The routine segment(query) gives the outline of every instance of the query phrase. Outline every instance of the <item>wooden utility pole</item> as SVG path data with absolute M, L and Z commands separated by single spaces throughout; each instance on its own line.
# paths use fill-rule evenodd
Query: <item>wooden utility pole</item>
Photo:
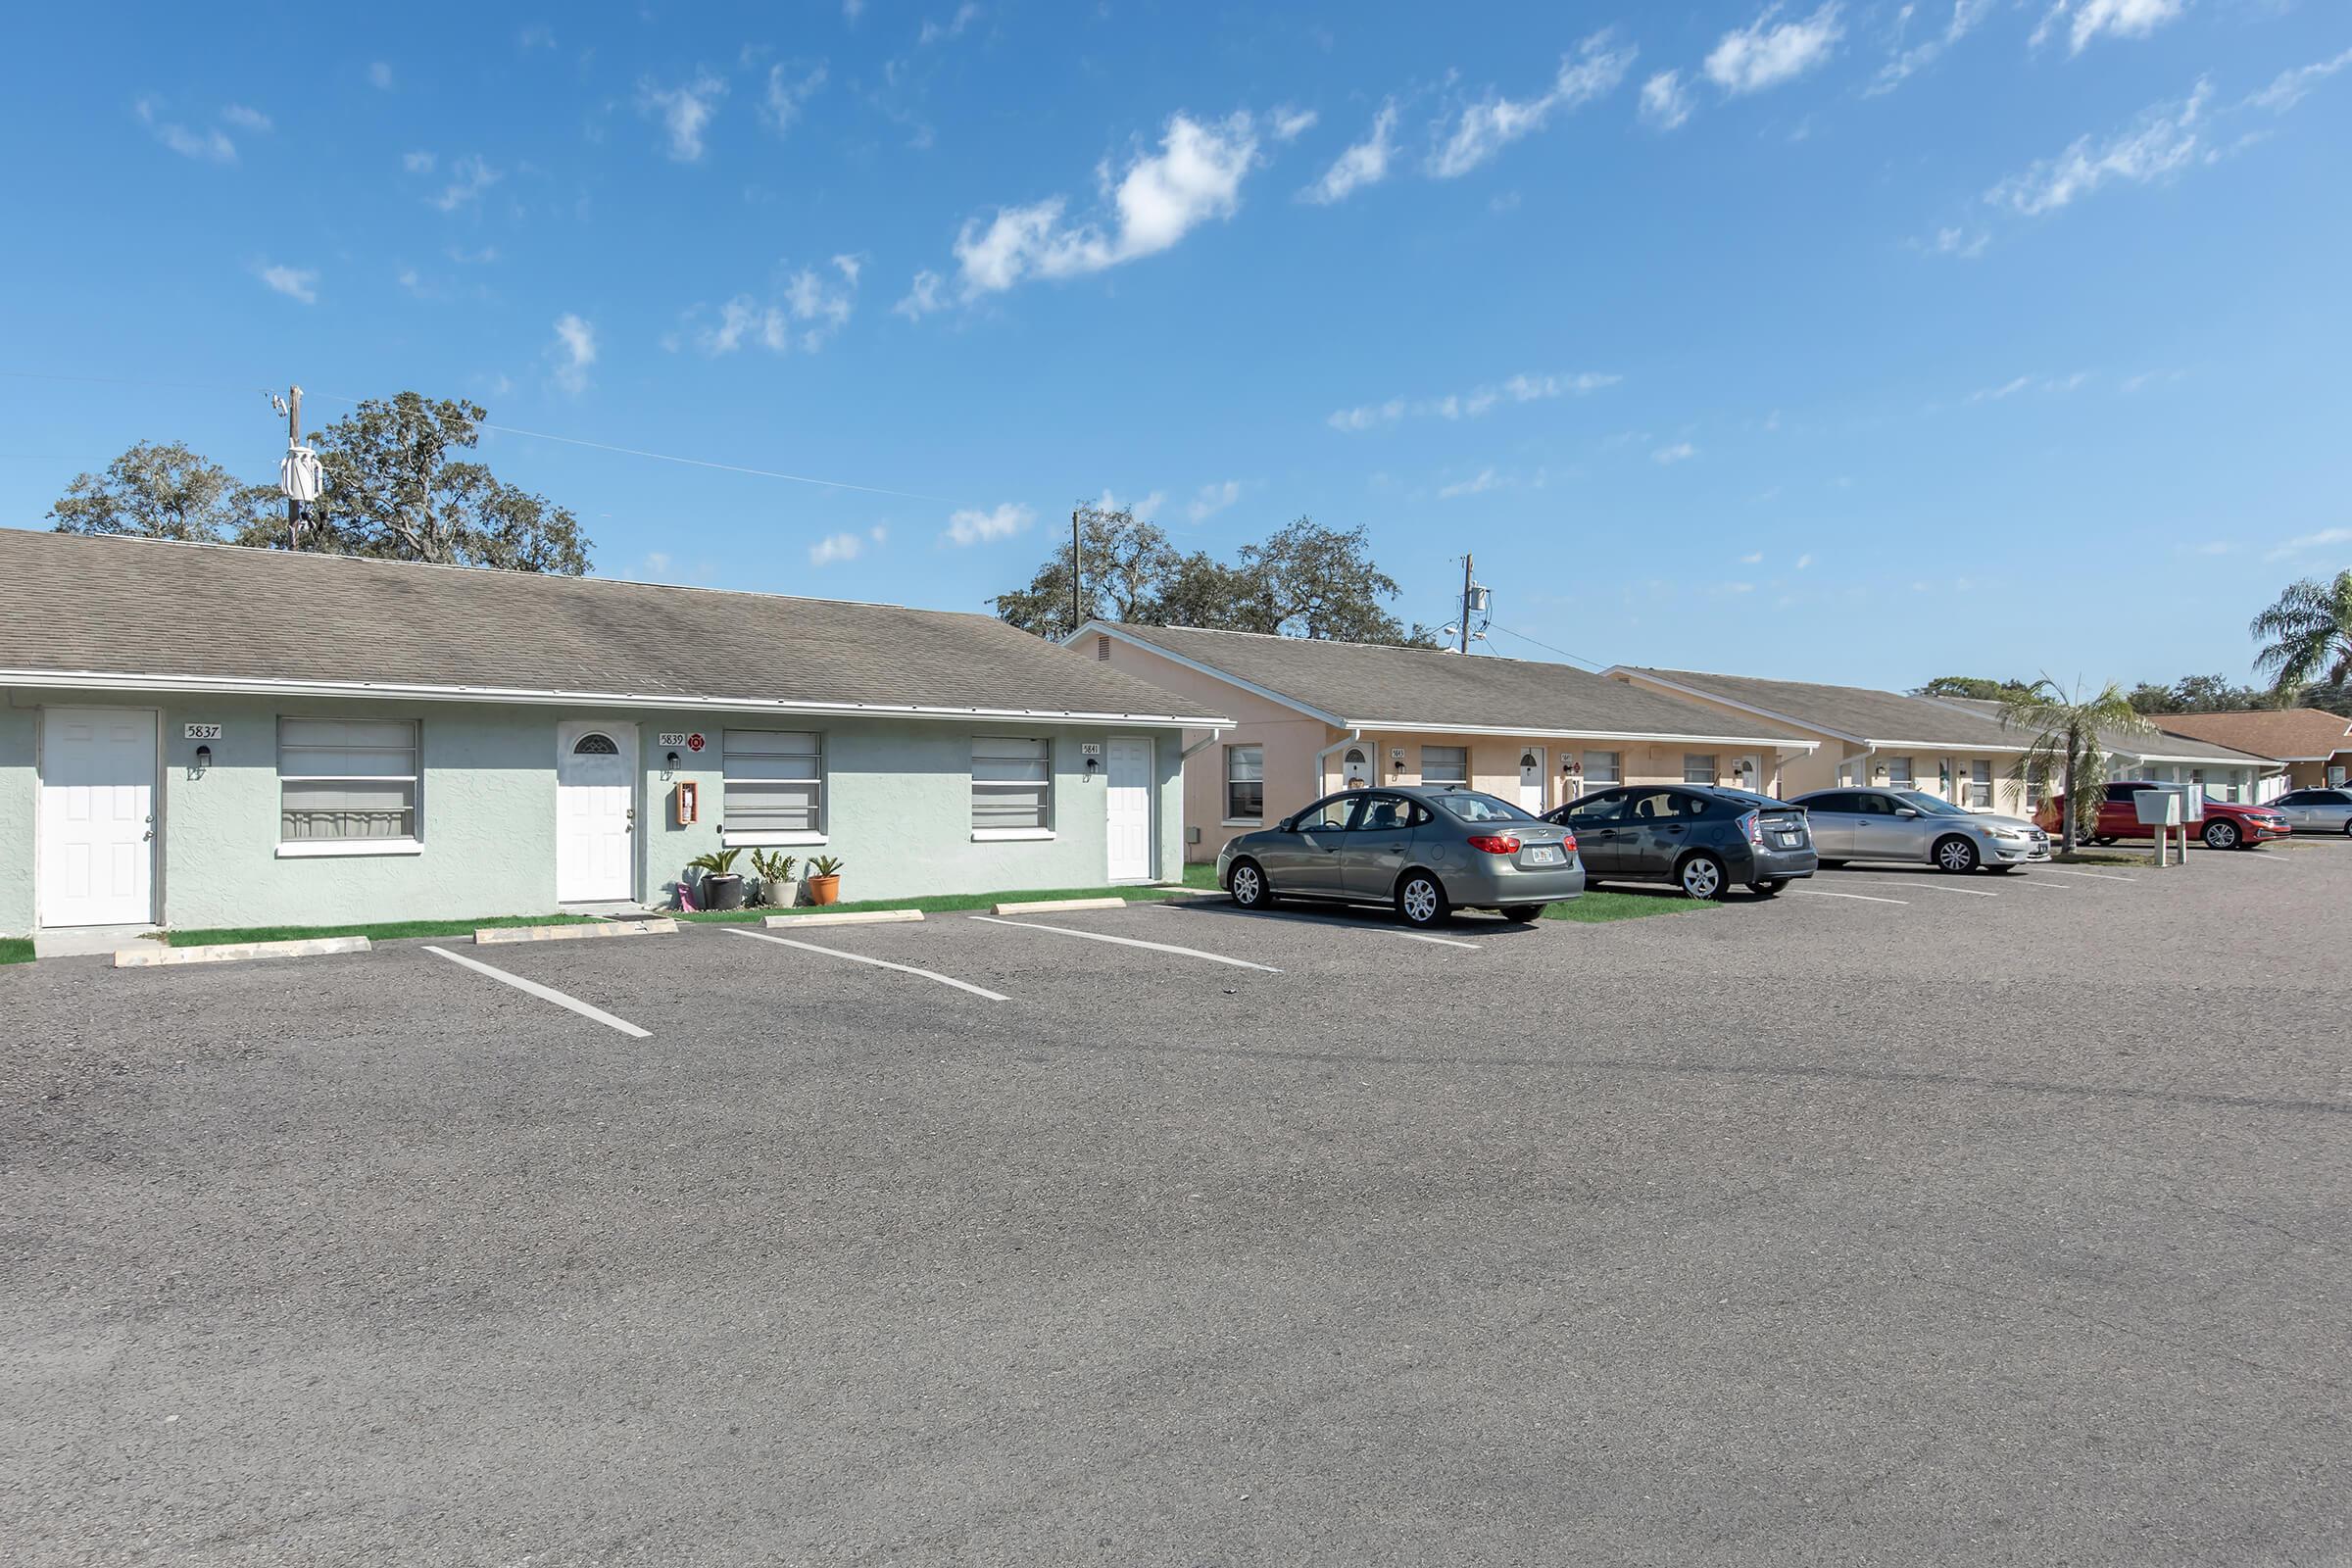
M 1470 634 L 1469 623 L 1474 586 L 1472 572 L 1472 556 L 1466 552 L 1464 560 L 1464 576 L 1458 628 L 1458 652 L 1466 655 Z
M 301 445 L 301 409 L 303 389 L 297 384 L 288 386 L 288 447 L 289 453 Z M 288 547 L 292 549 L 300 549 L 300 502 L 290 495 L 287 500 Z
M 1083 561 L 1081 528 L 1081 512 L 1074 509 L 1072 514 L 1071 631 L 1074 635 L 1084 621 L 1082 610 Z

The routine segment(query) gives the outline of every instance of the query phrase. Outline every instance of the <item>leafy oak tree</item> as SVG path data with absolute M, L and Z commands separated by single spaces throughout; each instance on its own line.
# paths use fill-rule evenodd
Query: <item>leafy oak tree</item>
M 115 534 L 188 542 L 235 542 L 270 526 L 272 514 L 282 511 L 282 500 L 273 487 L 247 484 L 178 442 L 153 443 L 141 441 L 111 462 L 103 476 L 85 472 L 76 477 L 48 514 L 59 533 Z

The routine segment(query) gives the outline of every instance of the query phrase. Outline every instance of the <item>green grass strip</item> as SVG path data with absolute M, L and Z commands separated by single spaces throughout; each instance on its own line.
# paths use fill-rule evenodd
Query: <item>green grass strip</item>
M 1545 908 L 1544 919 L 1589 923 L 1602 923 L 1688 912 L 1714 906 L 1703 901 L 1692 900 L 1677 892 L 1662 891 L 1654 895 L 1604 890 L 1585 893 L 1575 900 L 1551 904 Z
M 35 954 L 32 940 L 24 938 L 0 938 L 0 965 L 15 963 L 28 963 L 34 960 Z
M 360 936 L 373 941 L 406 938 L 467 935 L 479 928 L 572 924 L 592 922 L 593 916 L 564 913 L 539 915 L 509 915 L 448 920 L 417 920 L 316 926 L 276 926 L 172 930 L 163 935 L 169 946 L 185 947 L 333 937 Z

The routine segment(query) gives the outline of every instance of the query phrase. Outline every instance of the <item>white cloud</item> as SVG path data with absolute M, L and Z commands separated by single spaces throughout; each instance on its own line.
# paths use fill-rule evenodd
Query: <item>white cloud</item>
M 1963 226 L 1940 227 L 1932 241 L 1923 247 L 1931 254 L 1955 258 L 1961 260 L 1977 260 L 1984 254 L 1990 242 L 1990 234 L 1982 230 L 1971 235 Z
M 270 116 L 248 106 L 232 104 L 222 108 L 220 118 L 230 124 L 254 133 L 268 133 L 273 129 L 273 122 Z
M 1743 556 L 1740 558 L 1741 564 L 1761 564 L 1764 558 L 1762 552 L 1755 552 Z
M 2065 376 L 2019 375 L 2006 382 L 1974 391 L 1965 401 L 1971 405 L 2003 401 L 2030 390 L 2049 394 L 2065 394 L 2078 390 L 2091 378 L 2088 371 L 2077 371 Z
M 414 174 L 430 174 L 436 167 L 436 155 L 428 150 L 416 150 L 403 155 L 402 164 L 405 172 Z
M 1093 503 L 1095 510 L 1107 513 L 1128 509 L 1141 520 L 1148 521 L 1153 520 L 1169 499 L 1165 490 L 1155 489 L 1133 501 L 1124 503 L 1107 486 Z
M 715 321 L 696 327 L 692 338 L 698 351 L 712 358 L 732 353 L 749 341 L 780 355 L 797 346 L 804 352 L 816 352 L 851 319 L 862 258 L 845 253 L 831 259 L 831 269 L 841 281 L 811 267 L 802 267 L 787 278 L 779 298 L 764 302 L 748 293 L 736 296 L 718 307 Z M 699 316 L 704 308 L 697 305 L 688 318 Z
M 1270 117 L 1270 129 L 1275 141 L 1289 143 L 1318 123 L 1319 116 L 1315 111 L 1298 109 L 1286 105 L 1275 108 Z
M 1706 75 L 1729 94 L 1746 94 L 1779 85 L 1826 63 L 1843 34 L 1839 0 L 1829 0 L 1805 19 L 1775 23 L 1783 8 L 1778 4 L 1770 5 L 1746 27 L 1725 33 L 1703 63 Z
M 1808 553 L 1799 556 L 1794 564 L 1795 569 L 1801 570 L 1809 568 L 1813 563 L 1814 557 Z
M 1026 207 L 999 209 L 990 221 L 966 220 L 955 244 L 963 300 L 1009 289 L 1027 277 L 1064 278 L 1100 270 L 1169 249 L 1200 222 L 1230 218 L 1238 208 L 1241 182 L 1257 161 L 1257 128 L 1250 115 L 1241 112 L 1219 122 L 1201 123 L 1181 113 L 1169 120 L 1158 153 L 1138 155 L 1113 186 L 1106 165 L 1100 173 L 1112 213 L 1109 232 L 1094 221 L 1064 222 L 1065 198 L 1055 196 Z M 902 307 L 911 305 L 924 287 L 919 273 L 915 291 Z M 906 314 L 922 314 L 920 305 Z
M 1237 479 L 1203 485 L 1186 509 L 1188 518 L 1196 524 L 1236 504 L 1242 492 L 1242 485 Z
M 1342 200 L 1359 188 L 1381 182 L 1387 176 L 1395 149 L 1394 134 L 1398 113 L 1394 99 L 1387 101 L 1378 112 L 1366 139 L 1346 149 L 1317 181 L 1298 192 L 1299 199 L 1319 204 L 1331 204 Z
M 1501 148 L 1542 128 L 1555 111 L 1575 109 L 1615 89 L 1630 69 L 1638 51 L 1630 44 L 1620 50 L 1613 48 L 1613 33 L 1605 29 L 1586 37 L 1575 54 L 1563 56 L 1549 91 L 1530 100 L 1513 100 L 1494 94 L 1465 107 L 1428 160 L 1428 172 L 1436 177 L 1448 178 L 1465 174 L 1492 159 Z
M 503 179 L 504 174 L 477 155 L 466 155 L 456 160 L 451 167 L 452 182 L 437 196 L 430 199 L 432 205 L 444 213 L 450 213 L 478 200 L 483 193 Z
M 2161 25 L 2179 18 L 2186 8 L 2186 0 L 2057 0 L 2032 35 L 2032 46 L 2040 47 L 2063 21 L 2069 24 L 2070 54 L 2077 54 L 2102 33 L 2118 37 L 2145 37 Z
M 2057 211 L 2114 179 L 2141 185 L 2166 178 L 2190 166 L 2203 150 L 2202 123 L 2212 88 L 2201 78 L 2185 100 L 2155 105 L 2141 114 L 2132 126 L 2100 142 L 2089 136 L 2081 137 L 2056 158 L 2043 160 L 1993 187 L 1984 198 L 1989 203 L 2029 217 Z
M 808 103 L 826 82 L 828 74 L 826 63 L 820 61 L 805 68 L 797 63 L 778 63 L 770 66 L 760 111 L 761 121 L 781 136 L 801 118 Z
M 281 265 L 264 265 L 257 270 L 257 274 L 270 289 L 308 305 L 317 304 L 319 273 L 314 270 L 289 268 Z
M 230 138 L 215 126 L 196 131 L 178 123 L 160 120 L 156 101 L 143 97 L 133 106 L 136 117 L 149 127 L 160 143 L 178 155 L 200 161 L 231 165 L 237 161 L 236 149 Z
M 863 554 L 869 541 L 878 546 L 887 540 L 887 530 L 877 524 L 862 534 L 845 531 L 828 535 L 810 547 L 808 555 L 812 565 L 819 566 L 855 560 Z
M 1034 519 L 1034 513 L 1027 505 L 1004 503 L 990 511 L 969 509 L 956 511 L 951 516 L 945 537 L 956 545 L 964 546 L 1006 538 L 1025 530 Z
M 558 388 L 576 397 L 589 385 L 588 370 L 599 357 L 594 325 L 575 314 L 565 313 L 553 323 L 556 337 L 548 352 L 555 365 L 553 377 Z
M 368 69 L 368 77 L 371 85 L 380 90 L 390 91 L 394 85 L 394 74 L 392 66 L 386 61 L 371 62 Z
M 1886 62 L 1870 87 L 1866 89 L 1866 97 L 1886 93 L 1963 39 L 1991 10 L 1992 0 L 1952 0 L 1950 17 L 1945 26 L 1918 43 L 1902 49 Z M 1898 25 L 1907 23 L 1915 8 L 1906 4 L 1899 15 Z
M 894 313 L 916 321 L 923 316 L 946 308 L 948 302 L 943 296 L 945 280 L 940 273 L 927 270 L 917 271 L 908 293 L 892 307 Z
M 1668 466 L 1690 460 L 1698 454 L 1694 444 L 1685 441 L 1656 449 L 1651 455 L 1654 461 L 1662 466 Z
M 1672 130 L 1687 122 L 1690 113 L 1690 98 L 1682 84 L 1679 71 L 1670 70 L 1651 75 L 1640 90 L 1640 114 L 1642 121 L 1658 130 Z
M 556 36 L 551 26 L 545 24 L 536 24 L 523 26 L 516 35 L 516 47 L 526 51 L 537 49 L 555 49 L 557 42 Z
M 926 19 L 920 29 L 917 40 L 918 47 L 929 46 L 935 43 L 959 36 L 984 14 L 980 5 L 965 0 L 946 23 Z
M 705 134 L 728 89 L 724 80 L 705 71 L 692 79 L 673 88 L 658 88 L 649 78 L 639 83 L 639 110 L 660 120 L 666 135 L 668 156 L 675 162 L 697 162 L 705 155 Z
M 1469 391 L 1407 402 L 1401 398 L 1336 411 L 1325 421 L 1336 430 L 1354 432 L 1396 421 L 1409 413 L 1417 416 L 1456 419 L 1480 417 L 1504 401 L 1516 404 L 1573 395 L 1582 396 L 1619 383 L 1621 375 L 1590 371 L 1573 373 L 1515 374 L 1497 384 L 1481 385 Z
M 2282 113 L 2294 107 L 2320 82 L 2352 64 L 2352 47 L 2329 59 L 2281 73 L 2268 87 L 2252 95 L 2247 101 L 2248 106 Z
M 2266 553 L 2265 560 L 2274 562 L 2320 549 L 2328 549 L 2352 544 L 2352 527 L 2333 527 L 2288 539 Z
M 1499 478 L 1495 469 L 1489 466 L 1471 478 L 1442 487 L 1437 494 L 1442 499 L 1453 499 L 1468 495 L 1473 495 L 1503 487 L 1506 482 Z
M 846 23 L 853 24 L 858 21 L 864 9 L 865 0 L 843 0 L 842 12 Z

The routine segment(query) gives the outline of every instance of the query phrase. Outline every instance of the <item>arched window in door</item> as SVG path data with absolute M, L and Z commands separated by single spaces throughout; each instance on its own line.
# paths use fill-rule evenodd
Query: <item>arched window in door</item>
M 606 735 L 592 732 L 581 737 L 575 744 L 573 751 L 574 755 L 587 756 L 618 756 L 618 749 L 614 741 Z

